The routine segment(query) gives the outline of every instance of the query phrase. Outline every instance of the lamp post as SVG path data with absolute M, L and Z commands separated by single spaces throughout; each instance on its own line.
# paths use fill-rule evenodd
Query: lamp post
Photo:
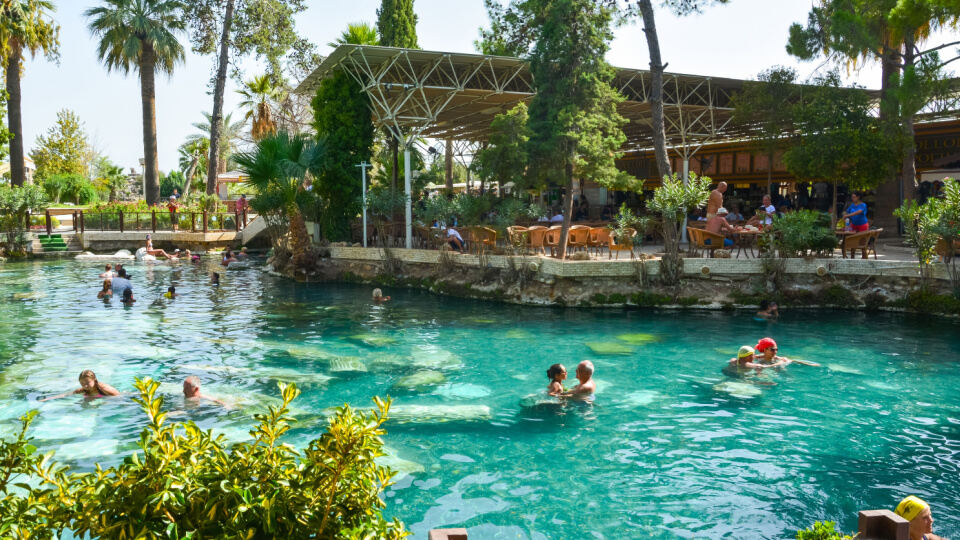
M 373 165 L 364 161 L 360 164 L 354 166 L 360 167 L 362 171 L 362 208 L 363 224 L 362 228 L 363 240 L 363 247 L 367 248 L 367 214 L 366 191 L 366 170 Z

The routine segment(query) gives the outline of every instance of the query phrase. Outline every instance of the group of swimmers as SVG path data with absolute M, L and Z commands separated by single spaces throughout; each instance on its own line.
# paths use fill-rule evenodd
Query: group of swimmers
M 563 398 L 568 398 L 586 400 L 590 399 L 596 393 L 596 384 L 592 377 L 594 372 L 594 366 L 592 362 L 585 360 L 578 364 L 575 375 L 579 383 L 568 391 L 563 385 L 563 381 L 567 378 L 567 371 L 564 365 L 559 363 L 551 365 L 547 371 L 547 375 L 550 382 L 547 388 L 548 395 Z
M 79 376 L 80 388 L 52 396 L 40 399 L 41 402 L 61 398 L 72 395 L 81 394 L 88 398 L 99 398 L 114 397 L 124 395 L 114 387 L 106 383 L 99 381 L 96 375 L 92 370 L 86 369 L 81 372 Z M 195 376 L 189 376 L 183 380 L 183 392 L 185 400 L 200 401 L 208 401 L 216 403 L 222 406 L 226 406 L 225 402 L 202 393 L 200 379 Z

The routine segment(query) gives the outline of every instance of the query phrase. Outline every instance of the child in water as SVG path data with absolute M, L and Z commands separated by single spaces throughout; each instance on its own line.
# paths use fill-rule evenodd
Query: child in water
M 557 363 L 552 365 L 547 371 L 547 375 L 551 382 L 548 386 L 547 391 L 548 394 L 554 396 L 559 396 L 565 391 L 562 382 L 567 378 L 567 372 L 565 367 L 561 364 Z
M 173 299 L 179 296 L 179 294 L 177 294 L 174 286 L 170 286 L 167 291 L 163 296 L 168 299 Z

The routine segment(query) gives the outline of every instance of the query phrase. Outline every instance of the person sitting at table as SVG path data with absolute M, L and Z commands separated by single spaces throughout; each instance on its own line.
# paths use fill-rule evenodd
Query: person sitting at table
M 867 207 L 866 203 L 862 202 L 860 194 L 854 191 L 851 195 L 851 202 L 847 209 L 843 214 L 843 219 L 848 219 L 852 230 L 855 232 L 863 232 L 869 230 L 869 223 L 867 219 Z
M 740 222 L 744 221 L 744 217 L 740 211 L 740 206 L 738 205 L 732 209 L 734 210 L 728 213 L 726 218 L 728 222 Z
M 465 243 L 462 237 L 459 233 L 453 226 L 447 228 L 446 234 L 447 238 L 447 241 L 451 248 L 458 250 L 461 253 L 465 253 Z
M 730 234 L 738 232 L 736 228 L 728 224 L 726 218 L 728 211 L 721 206 L 712 217 L 708 219 L 705 227 L 705 231 L 717 234 Z M 730 238 L 724 238 L 723 243 L 723 247 L 731 247 L 735 244 Z M 704 242 L 706 244 L 711 244 L 711 239 L 707 238 Z
M 552 223 L 559 223 L 563 221 L 563 216 L 562 211 L 558 208 L 554 211 L 555 213 L 556 214 L 552 216 L 549 221 Z
M 762 201 L 762 205 L 758 210 L 756 214 L 748 220 L 747 224 L 751 225 L 767 227 L 771 225 L 773 217 L 776 216 L 776 207 L 772 204 L 770 195 L 764 195 Z

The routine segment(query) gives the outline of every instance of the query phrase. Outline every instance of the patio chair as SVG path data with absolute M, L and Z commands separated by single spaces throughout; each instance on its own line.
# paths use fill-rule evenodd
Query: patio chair
M 526 245 L 528 236 L 528 228 L 521 226 L 511 226 L 506 229 L 509 244 L 513 247 L 522 247 Z
M 637 231 L 633 229 L 627 229 L 628 238 L 621 243 L 618 244 L 613 234 L 608 235 L 608 251 L 609 249 L 608 259 L 612 257 L 613 253 L 617 251 L 617 260 L 619 257 L 619 252 L 624 251 L 629 251 L 632 260 L 634 258 L 633 245 L 633 240 L 637 234 Z
M 547 229 L 543 227 L 531 227 L 526 231 L 527 239 L 527 247 L 534 252 L 539 251 L 540 253 L 545 254 L 545 238 L 547 231 Z
M 587 246 L 594 249 L 597 255 L 599 256 L 601 248 L 609 243 L 609 239 L 612 231 L 607 227 L 592 227 L 589 231 Z
M 937 240 L 935 248 L 935 253 L 941 257 L 942 257 L 945 263 L 950 263 L 953 257 L 960 255 L 960 240 L 953 240 L 952 250 L 948 245 L 947 241 L 942 238 Z
M 471 250 L 476 249 L 479 251 L 482 249 L 492 249 L 496 244 L 496 238 L 497 234 L 495 230 L 490 228 L 477 226 L 467 228 L 467 241 Z
M 555 256 L 559 248 L 559 243 L 562 230 L 562 226 L 554 226 L 547 229 L 544 241 L 544 246 L 549 247 L 551 251 L 551 256 Z
M 570 228 L 568 234 L 568 249 L 575 253 L 579 249 L 587 252 L 587 250 L 590 232 L 590 227 L 582 225 L 576 225 L 571 227 Z
M 687 231 L 690 244 L 692 250 L 699 254 L 703 251 L 708 251 L 710 258 L 713 258 L 715 250 L 724 248 L 724 235 L 717 233 L 713 233 L 700 228 L 687 227 Z
M 872 250 L 876 260 L 877 254 L 876 246 L 879 236 L 883 229 L 875 229 L 849 235 L 844 237 L 842 247 L 842 256 L 847 259 L 847 251 L 849 251 L 851 259 L 855 258 L 855 253 L 857 249 L 861 250 L 863 260 L 868 258 L 868 252 Z

